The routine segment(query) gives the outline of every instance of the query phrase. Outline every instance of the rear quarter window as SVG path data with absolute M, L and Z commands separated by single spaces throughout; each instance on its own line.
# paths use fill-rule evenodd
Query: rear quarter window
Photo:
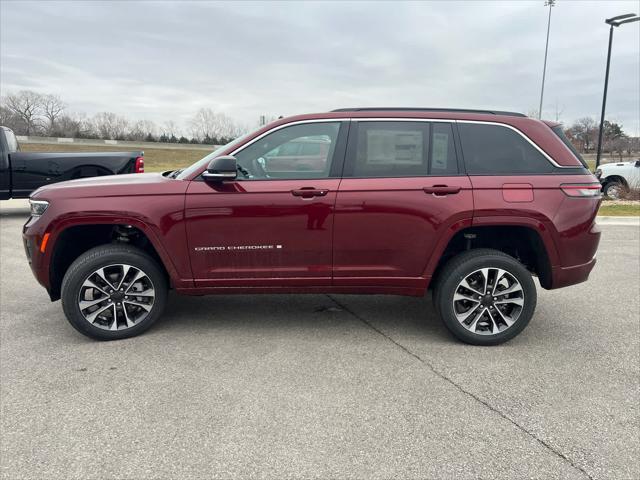
M 473 175 L 508 175 L 531 174 L 542 174 L 554 172 L 553 165 L 530 143 L 518 133 L 507 127 L 499 125 L 459 123 L 458 127 L 467 173 Z

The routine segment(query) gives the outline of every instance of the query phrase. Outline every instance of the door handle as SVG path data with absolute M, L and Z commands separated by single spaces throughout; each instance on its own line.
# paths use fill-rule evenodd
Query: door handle
M 459 193 L 462 188 L 458 186 L 436 185 L 428 187 L 423 187 L 424 192 L 428 194 L 432 194 L 435 196 L 442 196 Z
M 322 196 L 326 196 L 329 191 L 328 189 L 317 189 L 313 187 L 304 187 L 299 189 L 295 189 L 291 191 L 292 195 L 304 198 L 310 198 Z

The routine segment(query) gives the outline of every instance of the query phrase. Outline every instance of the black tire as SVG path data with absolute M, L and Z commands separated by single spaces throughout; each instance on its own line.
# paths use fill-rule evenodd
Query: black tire
M 622 198 L 627 190 L 626 186 L 622 183 L 617 181 L 611 181 L 606 183 L 603 189 L 603 192 L 606 197 L 612 199 L 618 199 Z
M 475 345 L 495 345 L 503 343 L 517 336 L 527 325 L 531 319 L 535 310 L 537 299 L 537 293 L 531 274 L 522 264 L 512 257 L 500 251 L 489 249 L 473 249 L 460 254 L 449 261 L 439 274 L 434 293 L 434 302 L 444 324 L 451 333 L 463 342 Z M 456 317 L 453 302 L 454 295 L 463 279 L 482 268 L 497 268 L 505 270 L 519 282 L 524 296 L 524 303 L 515 322 L 509 327 L 494 334 L 485 334 L 475 333 L 464 327 Z
M 72 326 L 81 333 L 91 338 L 99 340 L 114 340 L 132 337 L 144 332 L 159 318 L 165 307 L 168 289 L 166 276 L 155 260 L 141 250 L 127 245 L 111 244 L 97 247 L 89 250 L 78 257 L 67 270 L 62 281 L 61 292 L 62 305 L 65 315 Z M 118 330 L 105 330 L 89 322 L 82 313 L 78 302 L 83 283 L 96 270 L 115 264 L 127 264 L 143 272 L 152 283 L 155 295 L 151 309 L 140 321 L 131 327 Z

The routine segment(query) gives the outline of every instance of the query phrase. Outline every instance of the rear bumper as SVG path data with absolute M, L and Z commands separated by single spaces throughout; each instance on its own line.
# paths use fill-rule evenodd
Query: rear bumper
M 552 267 L 552 277 L 553 279 L 551 288 L 553 289 L 565 287 L 583 282 L 587 280 L 596 263 L 596 257 L 584 264 L 568 267 Z

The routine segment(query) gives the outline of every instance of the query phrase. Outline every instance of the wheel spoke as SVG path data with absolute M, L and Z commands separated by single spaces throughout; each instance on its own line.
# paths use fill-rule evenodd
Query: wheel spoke
M 109 329 L 112 330 L 117 330 L 118 328 L 118 323 L 117 308 L 115 304 L 113 304 L 113 321 Z
M 480 269 L 484 279 L 484 284 L 482 293 L 483 295 L 486 291 L 487 292 L 489 277 L 489 273 L 490 269 L 488 268 L 487 268 Z
M 146 277 L 146 274 L 140 270 L 136 273 L 136 274 L 134 278 L 129 284 L 129 285 L 125 291 L 125 293 L 128 293 L 136 282 L 145 277 Z
M 490 309 L 485 309 L 491 322 L 491 334 L 495 334 L 499 333 L 499 329 L 498 325 L 493 316 Z
M 86 279 L 82 286 L 83 287 L 91 288 L 97 290 L 101 292 L 106 296 L 108 296 L 108 293 L 91 280 L 89 278 L 87 279 Z
M 493 303 L 497 304 L 513 304 L 521 306 L 525 305 L 524 304 L 524 299 L 520 297 L 517 298 L 513 298 L 501 299 L 497 300 Z
M 503 314 L 501 310 L 498 308 L 495 309 L 495 310 L 498 314 L 508 327 L 510 327 L 516 321 L 511 317 L 507 316 Z
M 505 295 L 519 291 L 522 291 L 522 288 L 519 283 L 514 283 L 514 284 L 505 289 L 494 293 L 494 295 L 499 297 Z
M 123 271 L 122 276 L 116 288 L 118 290 L 121 288 L 128 273 L 132 267 L 128 265 L 122 265 Z
M 126 304 L 123 303 L 122 308 L 127 325 L 127 327 L 131 327 L 135 325 L 135 323 L 129 316 L 126 308 Z
M 497 271 L 495 279 L 495 281 L 491 290 L 491 295 L 495 295 L 495 292 L 498 285 L 500 281 L 504 276 L 507 272 L 504 270 L 500 269 L 496 269 Z
M 95 272 L 106 284 L 108 286 L 112 289 L 115 289 L 115 286 L 108 280 L 104 270 L 106 269 L 102 268 Z
M 480 301 L 473 297 L 459 292 L 458 292 L 454 294 L 454 302 L 456 301 L 460 301 L 464 300 L 469 301 L 476 303 L 480 303 Z
M 467 327 L 469 331 L 475 332 L 477 325 L 478 322 L 482 317 L 487 309 L 483 308 L 481 312 L 477 314 L 472 323 Z
M 457 318 L 460 323 L 464 323 L 466 320 L 470 318 L 473 313 L 479 311 L 477 310 L 481 308 L 481 305 L 475 305 L 475 306 L 471 308 L 467 311 L 460 314 L 459 313 L 455 313 L 455 314 Z
M 103 302 L 108 300 L 108 296 L 104 297 L 99 298 L 101 299 L 91 300 L 83 300 L 79 302 L 79 306 L 81 310 L 84 310 L 91 307 L 99 304 Z
M 155 297 L 155 291 L 152 289 L 145 289 L 147 290 L 140 291 L 136 291 L 128 292 L 128 296 L 137 297 Z
M 476 293 L 476 294 L 483 295 L 484 293 L 484 291 L 482 292 L 471 286 L 468 282 L 466 278 L 461 281 L 460 286 L 464 287 L 464 288 Z
M 85 317 L 90 323 L 94 323 L 94 322 L 99 315 L 105 312 L 114 305 L 110 304 L 109 304 L 105 306 L 94 311 L 87 315 L 85 315 Z
M 138 306 L 146 310 L 147 312 L 151 310 L 152 305 L 150 305 L 132 300 L 126 300 L 122 303 Z

